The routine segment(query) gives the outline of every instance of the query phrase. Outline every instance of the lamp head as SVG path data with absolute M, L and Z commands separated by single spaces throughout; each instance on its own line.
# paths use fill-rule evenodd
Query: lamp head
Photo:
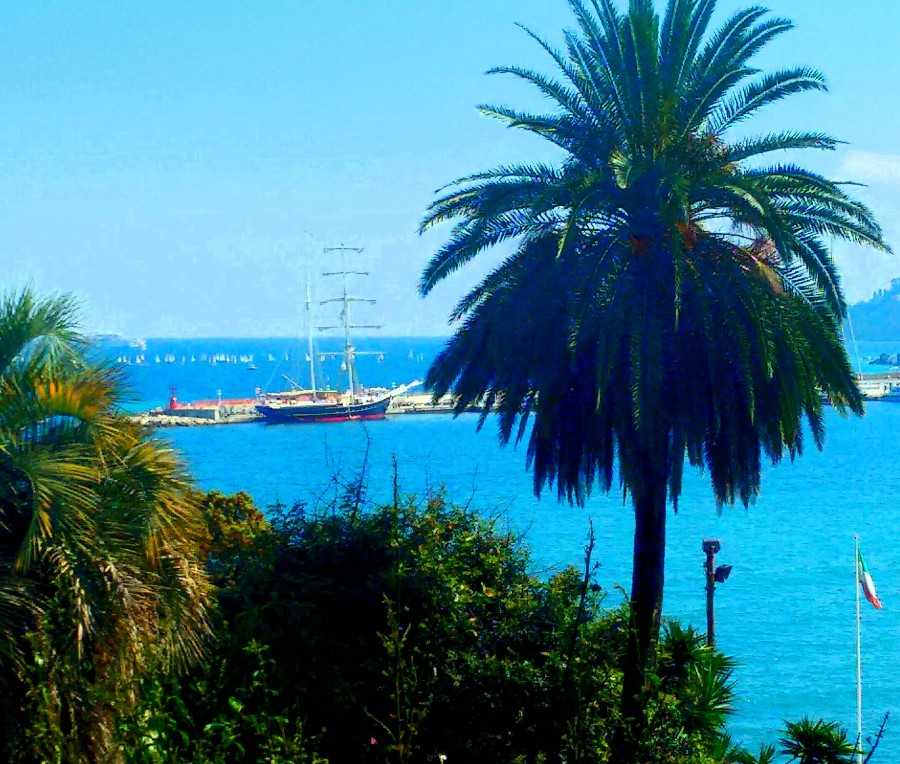
M 718 583 L 724 583 L 731 573 L 733 566 L 731 565 L 718 565 L 714 572 L 714 580 Z
M 721 548 L 720 540 L 716 538 L 704 538 L 702 544 L 702 546 L 704 553 L 710 554 L 715 554 L 719 552 Z

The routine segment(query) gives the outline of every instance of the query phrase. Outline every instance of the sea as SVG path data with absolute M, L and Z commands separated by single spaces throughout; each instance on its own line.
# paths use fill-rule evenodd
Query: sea
M 776 743 L 784 721 L 807 716 L 839 721 L 854 738 L 856 723 L 856 628 L 854 538 L 856 533 L 885 609 L 877 611 L 863 599 L 861 616 L 864 735 L 873 735 L 885 713 L 893 715 L 874 762 L 900 762 L 900 652 L 895 641 L 900 639 L 900 404 L 871 401 L 863 418 L 846 418 L 828 409 L 826 447 L 819 453 L 810 437 L 803 456 L 764 469 L 761 494 L 756 504 L 716 509 L 707 474 L 688 471 L 678 513 L 669 514 L 664 615 L 706 630 L 702 539 L 713 536 L 722 542 L 716 563 L 734 566 L 727 582 L 717 585 L 715 603 L 717 645 L 739 662 L 734 675 L 738 700 L 729 728 L 735 739 L 756 749 L 761 742 Z M 402 491 L 419 497 L 440 489 L 454 502 L 467 504 L 523 536 L 531 548 L 534 571 L 543 576 L 570 565 L 581 566 L 591 523 L 596 535 L 597 581 L 605 588 L 609 605 L 617 605 L 630 587 L 633 514 L 620 492 L 593 495 L 582 509 L 558 502 L 553 489 L 536 499 L 525 465 L 525 447 L 499 447 L 495 422 L 489 419 L 479 432 L 477 415 L 402 415 L 382 421 L 305 425 L 250 424 L 163 429 L 158 434 L 180 451 L 199 487 L 227 492 L 248 491 L 260 506 L 298 501 L 321 506 L 364 467 L 371 500 L 390 499 L 393 458 L 397 460 Z M 180 400 L 252 397 L 256 390 L 288 389 L 290 380 L 306 385 L 309 373 L 304 343 L 293 339 L 148 339 L 145 348 L 108 347 L 103 352 L 124 369 L 131 391 L 129 407 L 137 411 L 164 405 L 173 393 Z M 358 372 L 365 385 L 392 386 L 422 379 L 445 339 L 405 338 L 359 338 Z M 339 340 L 319 344 L 315 351 L 319 384 L 343 386 Z M 862 371 L 884 371 L 891 367 L 871 365 L 871 358 L 900 352 L 900 342 L 860 342 L 854 360 Z

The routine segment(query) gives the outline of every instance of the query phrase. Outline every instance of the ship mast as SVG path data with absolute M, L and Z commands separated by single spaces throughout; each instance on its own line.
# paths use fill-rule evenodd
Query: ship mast
M 350 303 L 355 302 L 365 302 L 373 305 L 377 300 L 349 296 L 347 290 L 347 275 L 370 275 L 367 271 L 346 270 L 345 257 L 348 252 L 358 255 L 364 252 L 363 248 L 346 247 L 342 246 L 322 249 L 325 254 L 340 253 L 341 261 L 341 271 L 323 272 L 322 276 L 342 276 L 342 297 L 322 301 L 322 304 L 334 302 L 342 302 L 341 317 L 341 324 L 344 331 L 345 346 L 344 353 L 348 376 L 350 400 L 352 404 L 356 402 L 355 370 L 354 363 L 356 352 L 352 344 L 350 334 L 350 329 L 380 329 L 381 325 L 367 325 L 351 324 L 350 313 Z M 333 329 L 341 327 L 329 326 L 331 327 L 317 327 L 321 330 Z
M 307 278 L 306 289 L 306 306 L 308 330 L 308 348 L 311 395 L 312 400 L 316 400 L 316 390 L 315 367 L 313 340 L 313 331 L 311 307 L 310 285 L 309 278 Z

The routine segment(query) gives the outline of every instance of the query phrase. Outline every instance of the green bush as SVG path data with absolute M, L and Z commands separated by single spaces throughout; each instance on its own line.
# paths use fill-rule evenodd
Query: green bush
M 345 497 L 344 506 L 310 514 L 304 506 L 274 507 L 267 523 L 245 494 L 228 497 L 213 493 L 200 498 L 210 529 L 206 566 L 219 590 L 215 640 L 203 665 L 179 681 L 168 679 L 168 692 L 141 690 L 147 702 L 140 717 L 121 725 L 132 747 L 146 728 L 155 732 L 145 751 L 183 751 L 181 761 L 266 761 L 288 756 L 286 744 L 277 752 L 264 748 L 271 741 L 299 740 L 303 751 L 314 751 L 331 761 L 409 761 L 446 756 L 448 761 L 604 761 L 617 717 L 627 625 L 626 608 L 602 610 L 604 594 L 593 581 L 590 558 L 582 574 L 571 567 L 546 580 L 531 575 L 527 549 L 496 520 L 485 519 L 436 495 L 421 503 L 410 500 L 362 511 L 358 493 Z M 727 708 L 701 713 L 703 671 L 709 668 L 727 681 L 729 664 L 699 645 L 697 635 L 672 626 L 666 640 L 686 639 L 691 645 L 660 650 L 668 660 L 652 699 L 655 738 L 646 761 L 693 761 L 719 737 Z M 133 761 L 171 761 L 154 753 Z M 298 725 L 285 733 L 285 720 L 295 720 Z
M 108 688 L 84 685 L 112 732 L 103 749 L 122 764 L 236 764 L 447 761 L 453 762 L 610 762 L 609 743 L 620 724 L 619 704 L 628 626 L 627 606 L 605 607 L 605 593 L 594 583 L 593 542 L 589 542 L 583 569 L 568 568 L 545 580 L 532 574 L 527 548 L 496 519 L 485 519 L 438 496 L 365 508 L 357 486 L 333 507 L 313 513 L 303 506 L 275 506 L 264 516 L 247 495 L 198 494 L 193 497 L 207 523 L 197 551 L 214 586 L 213 633 L 201 662 L 177 674 L 162 654 L 150 656 L 110 698 Z M 646 698 L 648 728 L 638 746 L 646 764 L 731 764 L 775 761 L 776 749 L 763 747 L 757 757 L 732 744 L 724 732 L 733 701 L 732 660 L 707 647 L 699 633 L 669 621 L 660 640 Z M 27 735 L 16 749 L 19 762 L 67 762 L 89 759 L 92 742 L 68 736 L 67 699 L 53 694 L 70 662 L 55 660 L 46 627 L 32 636 L 33 661 L 20 679 L 29 689 Z M 845 756 L 847 741 L 823 722 L 836 741 L 815 739 L 816 723 L 787 726 L 780 753 L 795 760 L 824 745 Z

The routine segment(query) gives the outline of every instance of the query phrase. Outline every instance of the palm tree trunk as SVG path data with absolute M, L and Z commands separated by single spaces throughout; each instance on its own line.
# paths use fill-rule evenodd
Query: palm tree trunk
M 634 759 L 634 745 L 639 741 L 645 722 L 643 701 L 648 667 L 652 664 L 660 628 L 664 581 L 667 487 L 665 450 L 658 457 L 644 459 L 644 480 L 639 489 L 633 492 L 633 504 L 635 515 L 630 629 L 623 680 L 622 711 L 625 722 L 624 738 L 620 743 L 630 742 L 626 749 L 620 748 L 621 755 L 616 761 L 630 761 Z

